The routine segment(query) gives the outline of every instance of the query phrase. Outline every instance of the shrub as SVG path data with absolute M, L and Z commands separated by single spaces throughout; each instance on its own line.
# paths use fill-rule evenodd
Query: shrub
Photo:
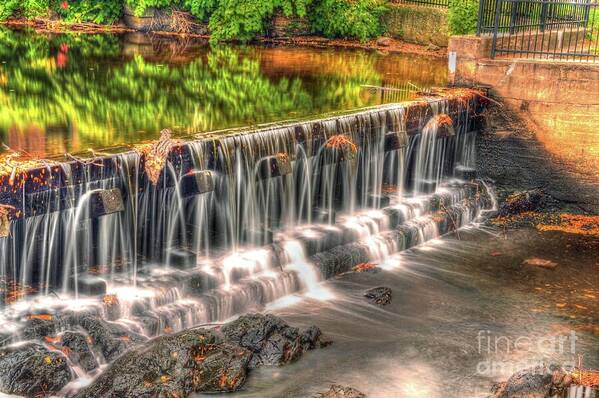
M 47 15 L 50 6 L 49 4 L 49 0 L 5 0 L 0 5 L 0 20 L 4 20 L 19 13 L 26 18 L 34 18 Z
M 110 24 L 119 19 L 122 14 L 123 4 L 122 0 L 104 0 L 101 2 L 94 0 L 53 0 L 52 8 L 56 10 L 66 22 L 91 22 L 101 24 Z
M 448 22 L 451 35 L 457 35 L 471 34 L 476 33 L 478 16 L 479 6 L 478 0 L 450 0 L 448 15 Z
M 219 5 L 210 19 L 211 41 L 233 40 L 248 41 L 264 31 L 266 18 L 272 15 L 276 4 L 271 0 L 249 1 L 247 0 L 220 0 Z
M 180 1 L 176 0 L 125 0 L 125 4 L 132 9 L 135 15 L 140 16 L 144 15 L 148 8 L 164 8 L 170 6 L 175 6 L 179 5 Z
M 314 31 L 329 37 L 348 37 L 357 38 L 363 41 L 381 34 L 384 32 L 381 19 L 383 13 L 386 9 L 386 1 L 382 0 L 321 0 L 314 8 L 311 19 L 312 26 Z
M 13 15 L 18 7 L 20 2 L 20 0 L 5 0 L 0 3 L 0 21 L 6 20 L 7 19 Z
M 216 9 L 219 3 L 219 0 L 184 0 L 184 8 L 192 13 L 191 14 L 197 18 L 202 21 L 207 21 L 208 19 Z
M 274 13 L 276 9 L 282 9 L 286 16 L 290 16 L 294 15 L 305 16 L 307 12 L 307 8 L 311 0 L 219 0 L 214 12 L 210 18 L 209 25 L 211 32 L 211 41 L 235 40 L 246 41 L 253 39 L 257 35 L 263 33 L 266 29 L 266 22 Z M 213 3 L 217 0 L 202 0 L 200 1 Z

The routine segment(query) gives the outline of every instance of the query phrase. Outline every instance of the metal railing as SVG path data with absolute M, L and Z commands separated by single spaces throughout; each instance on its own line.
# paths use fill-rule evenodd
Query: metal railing
M 412 4 L 432 7 L 448 8 L 449 6 L 449 0 L 394 0 L 391 2 L 396 3 Z
M 493 35 L 492 57 L 509 57 L 599 62 L 599 0 L 480 0 L 478 27 L 478 35 Z

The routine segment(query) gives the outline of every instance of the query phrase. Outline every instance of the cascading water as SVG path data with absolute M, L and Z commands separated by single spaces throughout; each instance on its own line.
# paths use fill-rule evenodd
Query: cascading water
M 152 162 L 140 152 L 115 155 L 95 163 L 51 166 L 44 174 L 50 181 L 39 192 L 29 193 L 24 183 L 22 201 L 15 203 L 23 209 L 22 217 L 11 224 L 11 236 L 0 239 L 1 276 L 7 292 L 1 321 L 12 328 L 4 340 L 27 340 L 31 322 L 39 322 L 39 313 L 58 320 L 53 334 L 76 328 L 90 335 L 95 330 L 87 316 L 112 324 L 112 337 L 125 347 L 144 339 L 201 324 L 215 323 L 299 292 L 320 300 L 334 299 L 334 294 L 320 281 L 360 263 L 384 261 L 388 256 L 456 229 L 470 222 L 491 203 L 484 185 L 476 182 L 472 167 L 475 133 L 470 131 L 473 110 L 478 105 L 476 94 L 454 100 L 442 98 L 406 106 L 391 105 L 340 117 L 185 143 L 173 143 L 159 178 L 153 182 L 147 175 Z M 100 363 L 112 361 L 112 352 L 94 351 Z

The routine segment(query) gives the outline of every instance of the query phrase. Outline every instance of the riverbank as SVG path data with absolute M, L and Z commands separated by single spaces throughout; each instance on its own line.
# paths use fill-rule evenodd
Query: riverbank
M 280 46 L 309 47 L 318 48 L 337 48 L 370 50 L 385 53 L 399 53 L 420 55 L 438 58 L 447 58 L 447 48 L 431 45 L 416 44 L 390 37 L 385 37 L 364 41 L 353 39 L 331 39 L 320 36 L 304 36 L 274 37 L 262 36 L 253 40 L 248 44 L 262 44 Z M 115 25 L 103 25 L 91 23 L 68 23 L 43 19 L 28 20 L 24 19 L 10 19 L 0 24 L 8 27 L 19 28 L 31 28 L 37 33 L 43 34 L 47 33 L 56 34 L 72 33 L 91 34 L 111 33 L 115 34 L 136 33 L 166 38 L 183 39 L 200 39 L 208 41 L 211 35 L 186 32 L 172 32 L 159 30 L 145 31 L 137 30 L 127 26 L 121 22 Z

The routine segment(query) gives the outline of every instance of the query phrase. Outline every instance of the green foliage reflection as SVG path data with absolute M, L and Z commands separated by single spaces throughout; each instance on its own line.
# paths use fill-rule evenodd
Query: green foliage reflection
M 70 146 L 50 150 L 59 152 L 83 150 L 89 147 L 105 147 L 153 138 L 162 128 L 169 127 L 180 133 L 198 132 L 274 121 L 375 104 L 378 98 L 363 91 L 361 85 L 380 85 L 381 78 L 375 69 L 375 54 L 355 53 L 348 59 L 328 53 L 311 61 L 319 63 L 318 72 L 295 73 L 265 70 L 260 48 L 218 47 L 194 53 L 184 63 L 170 64 L 168 60 L 151 61 L 139 55 L 125 56 L 125 45 L 119 37 L 111 35 L 62 35 L 51 38 L 2 29 L 0 35 L 0 72 L 0 140 L 6 142 L 10 135 L 25 135 L 32 125 L 48 134 L 53 132 L 63 136 L 58 141 L 70 140 Z

